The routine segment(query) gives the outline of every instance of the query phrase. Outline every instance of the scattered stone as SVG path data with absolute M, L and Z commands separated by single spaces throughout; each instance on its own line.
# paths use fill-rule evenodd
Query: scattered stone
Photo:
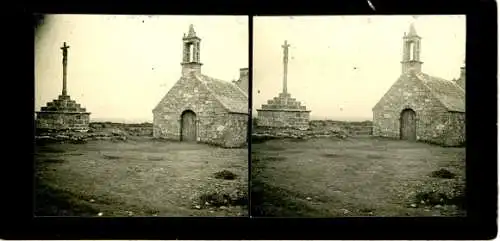
M 104 213 L 100 212 L 99 211 L 98 216 L 102 216 L 103 214 Z
M 232 180 L 236 179 L 237 175 L 227 170 L 223 170 L 223 171 L 218 172 L 214 174 L 215 178 L 220 179 L 228 180 Z
M 205 206 L 206 204 L 207 206 L 211 204 L 209 202 L 205 202 Z
M 127 214 L 130 216 L 134 215 L 133 214 L 133 212 L 131 211 L 127 211 Z
M 201 209 L 201 207 L 202 206 L 198 205 L 193 206 L 196 208 L 194 209 Z
M 309 201 L 313 199 L 311 197 L 307 197 L 306 200 L 310 200 Z
M 410 205 L 412 208 L 416 208 L 417 206 L 417 204 L 411 204 Z
M 372 208 L 363 208 L 359 210 L 360 212 L 367 213 L 373 213 L 374 209 Z
M 434 208 L 439 209 L 443 207 L 440 205 L 435 205 Z
M 433 171 L 431 174 L 432 177 L 438 178 L 451 179 L 455 177 L 456 175 L 448 170 L 443 168 L 440 169 L 436 171 Z
M 94 199 L 91 199 L 88 201 L 92 203 L 96 201 Z
M 350 213 L 350 211 L 346 209 L 340 209 L 342 210 L 344 214 L 346 214 Z
M 225 206 L 221 206 L 218 208 L 223 209 L 227 209 L 227 207 Z

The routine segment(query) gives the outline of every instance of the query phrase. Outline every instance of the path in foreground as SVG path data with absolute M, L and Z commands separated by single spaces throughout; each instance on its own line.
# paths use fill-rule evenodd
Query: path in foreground
M 425 144 L 369 137 L 359 137 L 342 140 L 336 139 L 311 139 L 306 141 L 288 140 L 273 140 L 262 143 L 252 143 L 252 216 L 312 217 L 359 216 L 445 216 L 466 215 L 461 207 L 465 182 L 465 148 L 446 148 Z M 431 172 L 444 168 L 457 175 L 453 178 L 449 179 L 431 177 Z M 445 192 L 448 196 L 438 196 Z
M 189 144 L 176 142 L 142 141 L 113 142 L 108 141 L 91 141 L 85 144 L 49 144 L 37 146 L 35 154 L 36 170 L 36 216 L 95 216 L 99 213 L 105 216 L 248 216 L 248 209 L 244 204 L 236 205 L 226 205 L 219 207 L 196 205 L 203 194 L 221 193 L 247 196 L 248 183 L 248 149 L 225 149 L 199 144 Z M 213 174 L 226 169 L 238 176 L 233 180 L 216 179 Z

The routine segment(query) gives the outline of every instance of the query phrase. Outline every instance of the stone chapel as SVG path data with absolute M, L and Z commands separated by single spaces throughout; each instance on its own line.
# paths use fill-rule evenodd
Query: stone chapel
M 196 34 L 193 25 L 190 25 L 188 33 L 183 36 L 183 53 L 181 77 L 161 100 L 153 110 L 153 134 L 155 138 L 159 138 L 189 142 L 196 142 L 207 143 L 229 148 L 246 146 L 247 140 L 247 131 L 249 115 L 248 94 L 248 87 L 244 88 L 244 85 L 248 86 L 248 80 L 243 80 L 248 74 L 248 69 L 240 69 L 240 80 L 238 84 L 228 81 L 221 80 L 202 74 L 200 56 L 200 47 L 201 39 Z
M 41 107 L 40 111 L 36 112 L 36 127 L 37 131 L 75 131 L 84 132 L 88 131 L 89 127 L 90 112 L 87 112 L 85 108 L 82 107 L 69 97 L 67 90 L 67 58 L 69 46 L 65 42 L 61 48 L 63 52 L 63 58 L 62 62 L 63 66 L 63 81 L 62 94 L 58 96 L 59 97 L 46 105 L 47 106 Z
M 286 40 L 282 46 L 284 50 L 283 57 L 284 74 L 283 75 L 283 88 L 280 94 L 267 102 L 267 104 L 262 105 L 261 109 L 257 109 L 257 126 L 281 128 L 289 128 L 303 130 L 307 130 L 309 127 L 309 119 L 311 111 L 306 109 L 307 108 L 294 98 L 292 98 L 290 93 L 287 92 L 287 83 L 288 61 L 288 49 L 290 45 L 289 45 Z
M 413 141 L 424 141 L 445 146 L 457 146 L 465 143 L 465 66 L 461 67 L 460 77 L 456 80 L 448 80 L 432 76 L 421 71 L 423 63 L 420 58 L 421 46 L 421 37 L 417 33 L 412 22 L 408 35 L 403 36 L 403 48 L 402 73 L 398 79 L 381 99 L 373 108 L 373 135 L 396 138 Z

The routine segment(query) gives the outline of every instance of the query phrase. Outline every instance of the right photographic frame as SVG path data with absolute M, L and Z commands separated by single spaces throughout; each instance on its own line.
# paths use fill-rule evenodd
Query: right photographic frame
M 404 15 L 398 16 L 365 15 L 355 16 L 253 16 L 253 28 L 251 170 L 251 217 L 418 217 L 429 216 L 462 217 L 467 216 L 466 203 L 465 153 L 466 135 L 465 91 L 466 15 Z

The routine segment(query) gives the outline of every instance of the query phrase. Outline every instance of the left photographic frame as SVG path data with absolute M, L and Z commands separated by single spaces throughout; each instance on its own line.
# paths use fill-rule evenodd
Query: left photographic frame
M 141 217 L 208 217 L 212 216 L 235 217 L 248 217 L 248 124 L 249 116 L 248 43 L 248 16 L 98 15 L 56 15 L 44 15 L 35 33 L 35 151 L 34 216 Z

